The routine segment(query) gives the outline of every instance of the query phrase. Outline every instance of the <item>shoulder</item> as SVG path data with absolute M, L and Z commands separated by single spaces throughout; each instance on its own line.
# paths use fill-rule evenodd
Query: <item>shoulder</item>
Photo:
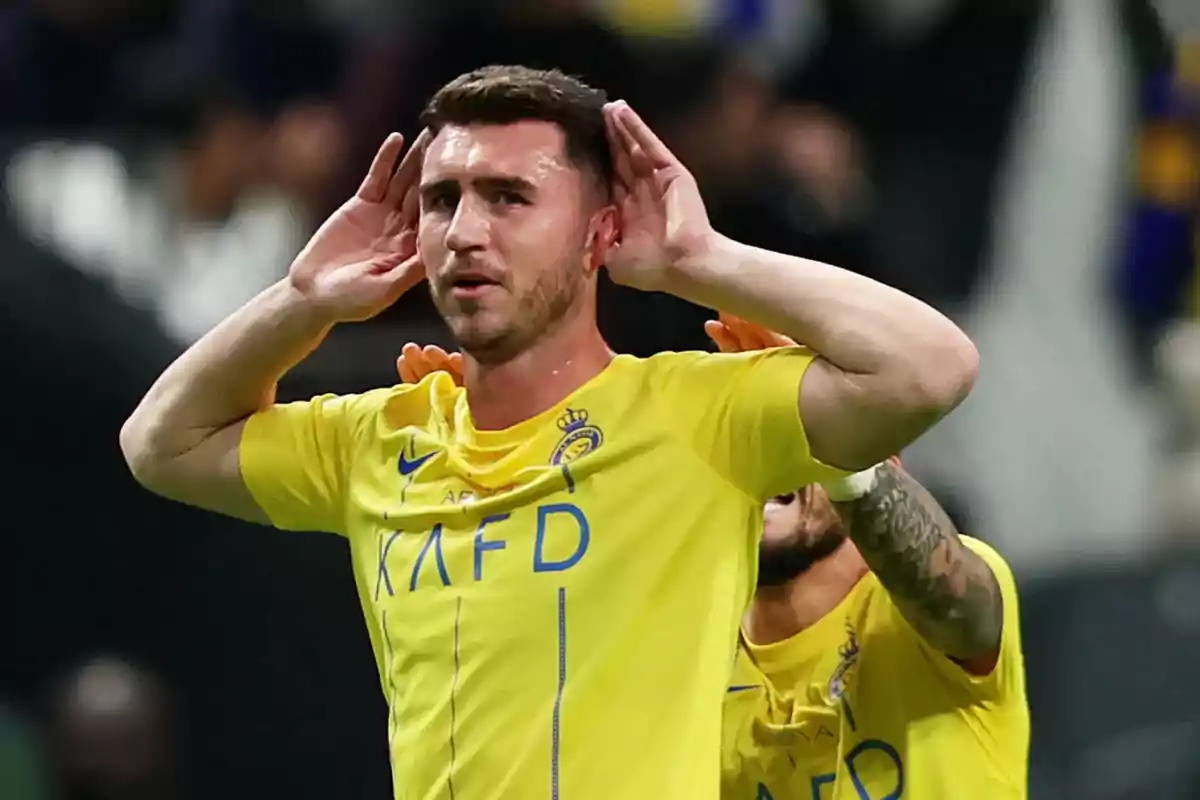
M 905 620 L 885 589 L 872 574 L 868 577 L 874 584 L 870 617 L 876 626 L 889 629 L 893 635 L 887 638 L 911 653 L 917 654 L 922 667 L 931 669 L 952 685 L 967 688 L 973 694 L 989 700 L 998 708 L 1023 708 L 1025 695 L 1023 655 L 1016 579 L 1011 568 L 994 547 L 974 537 L 961 536 L 963 544 L 985 561 L 995 578 L 1002 602 L 1003 614 L 999 651 L 996 663 L 989 671 L 977 674 L 966 669 L 937 651 Z
M 1015 603 L 1017 594 L 1016 578 L 1010 566 L 1004 558 L 993 546 L 982 540 L 968 535 L 960 534 L 960 540 L 965 547 L 984 561 L 994 575 L 1004 600 L 1006 621 L 1010 614 L 1015 615 L 1015 608 L 1010 608 L 1009 603 Z M 863 595 L 866 607 L 872 611 L 885 607 L 891 608 L 893 604 L 890 594 L 873 572 L 868 572 L 863 580 L 866 585 Z M 909 628 L 906 623 L 900 627 Z
M 308 399 L 279 403 L 255 414 L 249 420 L 247 429 L 253 433 L 300 425 L 325 429 L 338 429 L 344 434 L 357 435 L 371 432 L 376 429 L 391 429 L 427 424 L 433 407 L 452 407 L 460 390 L 446 374 L 430 374 L 419 383 L 377 388 L 360 393 L 319 395 Z
M 761 350 L 754 350 L 730 353 L 703 351 L 665 351 L 646 358 L 635 358 L 630 360 L 641 362 L 649 369 L 665 370 L 683 368 L 696 368 L 714 365 L 735 365 L 751 363 L 778 358 L 812 357 L 816 354 L 807 347 L 797 345 L 785 347 L 777 347 Z
M 1016 577 L 1011 567 L 1000 553 L 991 545 L 979 539 L 965 535 L 960 537 L 965 546 L 980 557 L 988 566 L 994 577 L 999 590 L 1002 604 L 1001 659 L 1020 659 L 1022 648 L 1020 626 L 1019 591 Z M 1015 667 L 1009 672 L 1020 670 Z
M 733 353 L 720 353 L 700 351 L 663 352 L 644 359 L 636 359 L 642 372 L 652 379 L 671 378 L 685 380 L 692 378 L 705 383 L 712 379 L 728 378 L 759 371 L 763 367 L 803 370 L 815 357 L 813 351 L 801 346 L 791 346 Z M 733 386 L 710 385 L 715 390 Z
M 623 392 L 635 386 L 646 391 L 671 391 L 696 384 L 695 377 L 705 375 L 714 362 L 729 359 L 730 355 L 696 351 L 663 351 L 647 357 L 619 354 L 605 372 L 603 382 L 596 384 L 608 387 L 619 386 Z
M 701 351 L 663 351 L 647 357 L 641 357 L 624 355 L 618 356 L 623 368 L 621 374 L 645 378 L 669 374 L 678 370 L 691 368 L 713 354 Z
M 1015 593 L 1015 579 L 1011 568 L 1005 559 L 993 546 L 982 540 L 968 535 L 960 535 L 960 539 L 965 546 L 985 561 L 1001 584 L 1002 589 L 1009 587 L 1004 584 L 1010 584 Z

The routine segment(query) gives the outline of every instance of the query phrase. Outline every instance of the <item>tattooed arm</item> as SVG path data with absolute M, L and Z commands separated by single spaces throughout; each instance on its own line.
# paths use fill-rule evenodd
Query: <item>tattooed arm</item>
M 949 517 L 924 487 L 893 462 L 884 462 L 877 469 L 875 486 L 859 499 L 833 503 L 849 535 L 876 576 L 885 587 L 903 616 L 928 643 L 974 673 L 990 673 L 999 652 L 1003 615 L 1001 595 L 994 574 L 982 558 L 962 543 Z

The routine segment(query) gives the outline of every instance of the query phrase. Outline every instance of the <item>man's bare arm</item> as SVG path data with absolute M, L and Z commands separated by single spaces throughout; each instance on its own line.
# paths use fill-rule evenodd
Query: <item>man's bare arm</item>
M 245 420 L 274 402 L 278 378 L 317 347 L 336 322 L 371 318 L 424 276 L 415 245 L 415 204 L 405 213 L 403 199 L 412 196 L 428 134 L 424 133 L 395 168 L 404 140 L 397 134 L 389 135 L 355 196 L 325 222 L 293 263 L 287 277 L 270 286 L 196 342 L 161 375 L 120 430 L 120 447 L 133 476 L 147 489 L 170 499 L 254 522 L 269 521 L 246 485 L 240 469 L 240 442 Z
M 721 309 L 786 335 L 819 354 L 799 387 L 798 406 L 813 456 L 825 464 L 849 470 L 862 470 L 900 451 L 958 405 L 972 389 L 978 366 L 978 353 L 965 334 L 937 310 L 895 289 L 838 267 L 755 248 L 714 235 L 708 248 L 676 267 L 666 290 L 698 304 Z
M 963 543 L 945 511 L 921 484 L 896 465 L 887 461 L 878 467 L 875 487 L 858 499 L 833 503 L 850 536 L 905 618 L 929 644 L 973 671 L 990 671 L 999 650 L 1004 609 L 996 577 L 984 560 Z
M 144 487 L 166 498 L 264 525 L 269 521 L 244 484 L 239 463 L 241 431 L 246 417 L 274 403 L 277 379 L 318 345 L 333 324 L 314 313 L 286 278 L 261 293 L 190 347 L 159 377 L 122 428 L 119 441 L 131 473 Z
M 966 398 L 978 372 L 978 353 L 966 334 L 941 313 L 913 297 L 845 269 L 736 242 L 713 231 L 694 177 L 634 111 L 619 101 L 606 107 L 607 128 L 613 149 L 617 199 L 623 216 L 620 244 L 606 261 L 613 280 L 647 290 L 664 291 L 694 303 L 732 314 L 784 334 L 819 354 L 799 386 L 798 410 L 808 436 L 811 455 L 825 464 L 853 471 L 865 469 L 898 452 Z

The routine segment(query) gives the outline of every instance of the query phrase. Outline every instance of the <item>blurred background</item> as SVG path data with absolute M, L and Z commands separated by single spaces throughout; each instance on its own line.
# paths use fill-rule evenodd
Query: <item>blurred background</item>
M 214 323 L 280 276 L 317 223 L 350 193 L 389 130 L 413 134 L 421 104 L 438 85 L 466 69 L 497 61 L 564 68 L 638 107 L 698 176 L 718 229 L 744 241 L 844 265 L 926 299 L 964 325 L 982 351 L 982 374 L 972 398 L 904 458 L 969 531 L 996 544 L 1019 572 L 1034 727 L 1032 793 L 1035 800 L 1200 798 L 1200 189 L 1200 4 L 1193 0 L 438 0 L 11 0 L 0 4 L 0 403 L 7 424 L 0 457 L 0 799 L 383 798 L 389 792 L 382 703 L 343 544 L 332 537 L 274 533 L 159 502 L 133 485 L 117 449 L 117 429 L 160 369 Z M 417 291 L 372 323 L 342 327 L 284 383 L 287 398 L 390 384 L 400 344 L 447 340 L 427 298 Z M 604 287 L 602 319 L 614 348 L 639 354 L 704 346 L 703 311 L 673 299 Z

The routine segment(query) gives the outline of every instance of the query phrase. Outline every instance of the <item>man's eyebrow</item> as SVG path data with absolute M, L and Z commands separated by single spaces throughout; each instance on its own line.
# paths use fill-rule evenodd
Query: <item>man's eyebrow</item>
M 515 176 L 501 176 L 484 176 L 472 179 L 471 183 L 493 190 L 498 189 L 514 190 L 528 192 L 536 189 L 535 184 L 527 179 Z M 422 195 L 458 187 L 458 181 L 448 178 L 444 178 L 422 183 L 419 188 Z
M 535 190 L 536 186 L 530 181 L 524 178 L 513 176 L 491 176 L 477 179 L 477 183 L 489 189 L 514 190 L 524 192 L 529 192 Z
M 457 188 L 457 182 L 451 179 L 439 179 L 419 184 L 419 190 L 422 195 L 426 195 L 452 188 Z

